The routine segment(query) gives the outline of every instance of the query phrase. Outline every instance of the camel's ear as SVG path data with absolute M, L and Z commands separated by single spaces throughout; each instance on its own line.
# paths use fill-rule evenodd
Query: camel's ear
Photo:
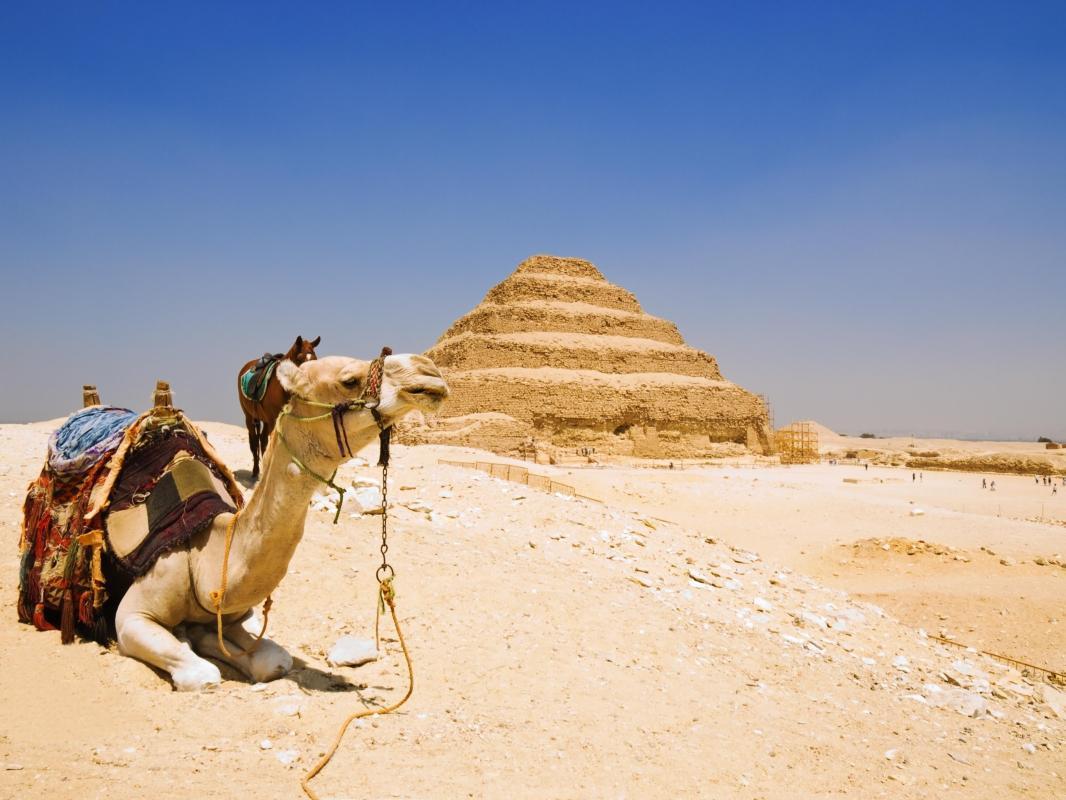
M 320 343 L 321 339 L 321 336 L 317 336 L 311 343 L 312 348 L 317 348 Z
M 277 364 L 276 374 L 284 390 L 289 393 L 301 397 L 308 398 L 310 391 L 310 380 L 307 374 L 291 361 L 283 360 Z

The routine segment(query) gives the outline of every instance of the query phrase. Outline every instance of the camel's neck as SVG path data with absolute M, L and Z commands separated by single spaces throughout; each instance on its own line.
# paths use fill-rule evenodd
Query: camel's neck
M 255 604 L 271 592 L 284 576 L 297 546 L 302 538 L 310 501 L 315 490 L 327 488 L 310 476 L 301 472 L 291 475 L 287 468 L 291 461 L 284 447 L 280 446 L 275 433 L 264 460 L 262 476 L 252 496 L 239 516 L 234 531 L 231 562 L 238 569 L 231 571 L 230 584 L 233 588 L 232 594 Z M 333 473 L 334 465 L 329 467 L 326 477 Z
M 256 604 L 268 595 L 283 578 L 297 546 L 302 538 L 310 500 L 315 492 L 333 493 L 322 481 L 310 474 L 307 469 L 326 479 L 330 478 L 341 462 L 339 456 L 325 453 L 305 431 L 286 426 L 283 444 L 276 429 L 264 458 L 262 478 L 253 495 L 238 518 L 234 531 L 230 583 L 235 601 Z M 373 429 L 350 439 L 355 450 L 367 443 L 373 435 Z M 288 446 L 293 448 L 304 468 L 297 467 Z

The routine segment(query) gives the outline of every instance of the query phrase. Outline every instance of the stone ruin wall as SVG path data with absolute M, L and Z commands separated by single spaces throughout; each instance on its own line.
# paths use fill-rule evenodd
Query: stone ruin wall
M 645 314 L 633 294 L 608 282 L 594 265 L 584 260 L 536 255 L 522 263 L 511 276 L 489 291 L 481 305 L 454 323 L 427 353 L 441 368 L 453 392 L 440 417 L 423 425 L 404 425 L 401 440 L 473 446 L 513 456 L 555 450 L 575 454 L 587 448 L 601 454 L 659 458 L 691 458 L 721 456 L 728 442 L 762 454 L 772 450 L 766 407 L 758 397 L 723 378 L 714 357 L 687 346 L 673 323 Z

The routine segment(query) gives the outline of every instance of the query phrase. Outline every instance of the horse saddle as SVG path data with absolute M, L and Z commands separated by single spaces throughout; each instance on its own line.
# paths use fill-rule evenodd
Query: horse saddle
M 277 365 L 283 358 L 285 354 L 274 354 L 266 353 L 256 361 L 252 368 L 241 375 L 241 390 L 245 397 L 254 402 L 261 402 L 265 394 L 270 380 Z

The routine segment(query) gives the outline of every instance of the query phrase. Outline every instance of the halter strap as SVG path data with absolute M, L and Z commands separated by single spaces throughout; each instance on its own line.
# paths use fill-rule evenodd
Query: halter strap
M 328 479 L 306 466 L 293 450 L 284 437 L 279 420 L 276 430 L 278 439 L 287 451 L 292 461 L 301 471 L 338 492 L 339 498 L 333 524 L 337 524 L 344 500 L 346 489 L 336 484 L 335 479 L 338 470 L 336 468 Z
M 330 409 L 325 413 L 302 418 L 292 413 L 291 405 L 286 404 L 278 418 L 276 429 L 278 439 L 288 452 L 293 462 L 301 471 L 338 492 L 339 498 L 334 523 L 338 522 L 346 490 L 335 483 L 336 471 L 327 479 L 312 470 L 302 462 L 284 438 L 281 426 L 282 418 L 286 416 L 301 422 L 311 422 L 331 418 L 333 423 L 340 458 L 353 457 L 344 422 L 344 414 L 348 411 L 357 408 L 369 409 L 379 429 L 379 466 L 388 467 L 390 452 L 391 426 L 386 425 L 384 418 L 378 410 L 384 370 L 384 360 L 393 353 L 390 347 L 383 347 L 378 358 L 371 362 L 362 394 L 357 400 L 347 400 L 333 405 L 296 396 L 299 401 L 313 407 Z

